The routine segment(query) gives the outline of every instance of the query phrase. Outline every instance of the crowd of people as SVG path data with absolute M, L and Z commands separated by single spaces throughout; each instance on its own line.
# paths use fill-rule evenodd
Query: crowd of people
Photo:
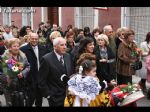
M 22 90 L 22 88 L 26 88 L 26 92 L 25 96 L 27 96 L 26 100 L 26 106 L 34 106 L 42 107 L 43 97 L 48 99 L 49 106 L 73 106 L 73 101 L 71 104 L 67 96 L 72 95 L 71 98 L 75 99 L 74 106 L 111 106 L 110 101 L 103 103 L 95 103 L 99 97 L 100 99 L 102 94 L 105 94 L 105 100 L 110 96 L 104 92 L 108 89 L 110 90 L 115 86 L 123 84 L 132 84 L 132 75 L 136 74 L 141 77 L 141 82 L 140 80 L 139 85 L 143 92 L 147 92 L 146 81 L 150 83 L 150 33 L 148 32 L 144 41 L 138 46 L 135 40 L 135 33 L 132 29 L 125 27 L 118 28 L 115 32 L 111 24 L 105 25 L 102 30 L 98 27 L 93 29 L 93 31 L 88 27 L 84 27 L 83 29 L 79 29 L 68 24 L 66 31 L 62 31 L 61 27 L 57 26 L 57 24 L 50 25 L 47 21 L 47 23 L 40 22 L 38 30 L 33 31 L 30 26 L 25 26 L 20 29 L 16 25 L 10 26 L 0 26 L 0 54 L 1 60 L 8 60 L 11 58 L 16 61 L 23 63 L 23 68 L 20 73 L 13 77 L 11 77 L 7 74 L 4 74 L 2 63 L 0 69 L 1 76 L 6 75 L 6 87 L 0 90 L 0 93 L 5 95 L 6 102 L 6 106 L 22 106 L 22 103 L 14 103 L 15 98 L 12 98 L 12 93 L 14 96 L 14 92 Z M 78 86 L 79 80 L 88 81 L 98 93 L 91 97 L 89 97 L 90 101 L 83 100 L 83 105 L 79 104 L 78 97 L 72 97 L 76 95 L 81 93 L 76 91 L 71 87 Z M 133 64 L 142 59 L 142 66 L 139 70 L 133 69 Z M 23 86 L 19 87 L 14 82 L 16 79 L 20 82 L 24 83 Z M 90 80 L 94 80 L 91 83 Z M 96 98 L 94 99 L 91 101 L 92 98 Z M 91 79 L 89 77 L 89 76 L 93 78 Z M 18 94 L 20 95 L 20 91 Z

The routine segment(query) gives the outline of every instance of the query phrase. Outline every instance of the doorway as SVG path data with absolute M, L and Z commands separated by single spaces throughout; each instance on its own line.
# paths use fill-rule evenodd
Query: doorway
M 48 20 L 50 23 L 52 27 L 53 24 L 57 24 L 58 26 L 58 7 L 48 7 Z

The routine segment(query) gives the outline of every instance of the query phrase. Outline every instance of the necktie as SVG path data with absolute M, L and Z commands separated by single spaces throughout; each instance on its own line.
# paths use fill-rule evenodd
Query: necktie
M 37 67 L 38 65 L 38 69 L 39 71 L 39 66 L 40 66 L 39 62 L 38 49 L 37 47 L 33 47 L 34 52 L 37 58 L 37 65 L 38 63 Z
M 64 66 L 63 57 L 61 55 L 60 59 L 60 63 Z

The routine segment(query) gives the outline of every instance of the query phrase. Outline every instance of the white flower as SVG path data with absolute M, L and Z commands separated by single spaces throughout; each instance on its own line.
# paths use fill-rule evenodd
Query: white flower
M 19 70 L 17 66 L 13 66 L 12 69 L 15 73 L 16 72 Z
M 5 60 L 5 63 L 9 62 L 7 61 L 9 60 Z

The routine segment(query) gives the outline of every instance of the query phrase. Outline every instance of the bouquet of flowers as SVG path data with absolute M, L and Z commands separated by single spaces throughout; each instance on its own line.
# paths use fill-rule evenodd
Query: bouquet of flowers
M 131 56 L 134 57 L 138 56 L 142 54 L 142 49 L 141 49 L 137 47 L 136 49 L 135 47 L 131 53 Z
M 5 59 L 1 60 L 1 64 L 3 71 L 3 73 L 9 76 L 10 77 L 14 77 L 18 75 L 23 69 L 23 63 L 17 61 L 11 58 L 7 60 L 8 59 Z

